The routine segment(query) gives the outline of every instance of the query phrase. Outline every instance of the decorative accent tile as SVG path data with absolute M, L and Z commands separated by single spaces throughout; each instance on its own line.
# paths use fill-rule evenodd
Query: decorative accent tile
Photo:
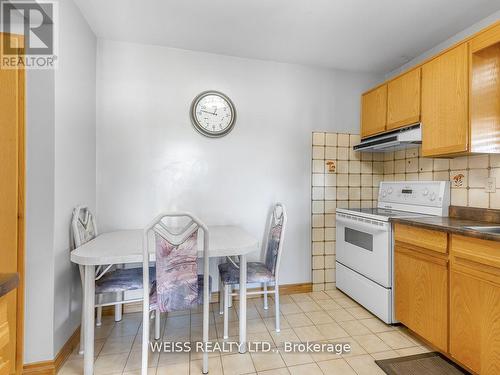
M 336 173 L 336 161 L 334 160 L 326 160 L 325 163 L 325 172 L 328 173 Z
M 457 170 L 455 171 L 450 171 L 450 179 L 451 183 L 450 184 L 452 188 L 465 188 L 469 185 L 467 184 L 468 178 L 467 180 L 468 172 L 465 170 Z

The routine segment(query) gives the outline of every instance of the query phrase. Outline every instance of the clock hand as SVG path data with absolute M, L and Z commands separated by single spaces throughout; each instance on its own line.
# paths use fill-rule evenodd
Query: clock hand
M 200 112 L 204 112 L 212 115 L 215 115 L 215 111 L 214 113 L 204 110 L 200 110 Z

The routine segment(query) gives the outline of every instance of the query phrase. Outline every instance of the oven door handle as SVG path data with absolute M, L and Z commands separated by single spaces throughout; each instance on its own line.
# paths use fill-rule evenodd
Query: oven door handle
M 385 223 L 377 224 L 377 225 L 364 222 L 364 221 L 350 219 L 339 215 L 337 215 L 336 219 L 337 223 L 341 223 L 350 228 L 364 230 L 362 231 L 368 232 L 374 234 L 378 232 L 382 232 L 387 231 L 387 224 Z

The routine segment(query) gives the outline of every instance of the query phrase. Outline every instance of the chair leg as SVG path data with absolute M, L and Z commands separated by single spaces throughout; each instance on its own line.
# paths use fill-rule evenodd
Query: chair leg
M 224 306 L 224 287 L 222 281 L 222 280 L 219 276 L 219 314 L 222 315 L 224 311 L 223 312 Z
M 231 295 L 229 295 L 229 302 L 228 307 L 232 307 L 233 305 L 233 299 L 232 295 Z M 234 293 L 233 292 L 233 288 L 232 285 L 229 285 L 229 288 L 230 294 Z
M 230 290 L 230 286 L 226 284 L 225 286 L 224 284 L 224 329 L 223 338 L 226 339 L 228 338 L 228 315 L 229 299 L 230 295 L 229 294 Z
M 159 308 L 157 308 L 155 312 L 155 340 L 159 340 L 160 338 L 160 332 L 161 318 L 161 314 Z
M 119 304 L 115 305 L 115 322 L 118 322 L 122 320 L 122 310 L 123 306 L 122 304 Z M 118 292 L 118 301 L 123 301 L 124 297 L 124 292 Z
M 267 310 L 268 308 L 268 295 L 267 286 L 267 282 L 265 282 L 263 283 L 264 297 L 264 309 Z
M 102 324 L 102 306 L 98 306 L 96 310 L 97 310 L 96 317 L 96 326 L 101 326 Z M 100 303 L 101 305 L 103 296 L 102 294 L 98 294 L 97 297 L 97 301 L 99 305 Z
M 276 332 L 280 332 L 280 318 L 279 299 L 279 288 L 278 284 L 275 284 L 274 292 L 275 294 L 275 304 L 276 312 L 275 310 L 276 320 Z

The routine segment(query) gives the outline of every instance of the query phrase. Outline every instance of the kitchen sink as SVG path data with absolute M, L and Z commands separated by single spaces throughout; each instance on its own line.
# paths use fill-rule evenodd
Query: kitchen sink
M 463 228 L 467 229 L 474 230 L 485 233 L 497 234 L 500 235 L 500 226 L 466 226 Z

